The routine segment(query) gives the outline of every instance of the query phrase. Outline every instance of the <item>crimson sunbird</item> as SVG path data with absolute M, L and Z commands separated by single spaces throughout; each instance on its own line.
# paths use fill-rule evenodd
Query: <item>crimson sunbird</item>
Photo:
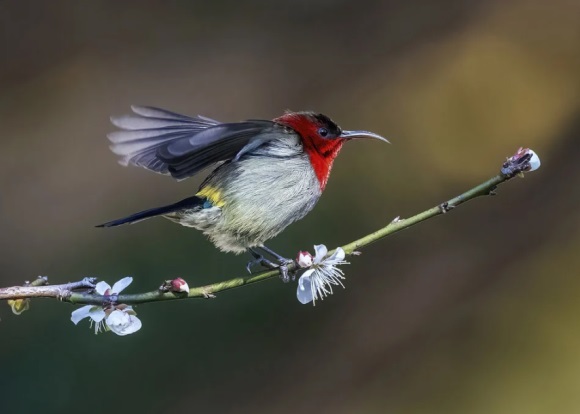
M 194 195 L 175 203 L 142 211 L 123 218 L 102 224 L 97 227 L 111 227 L 161 216 L 180 224 L 201 230 L 221 251 L 239 253 L 248 251 L 255 257 L 248 265 L 248 271 L 254 263 L 270 268 L 278 268 L 284 281 L 289 281 L 287 266 L 291 261 L 267 248 L 263 243 L 280 233 L 290 224 L 302 218 L 313 209 L 325 188 L 334 161 L 346 141 L 354 139 L 369 138 L 389 142 L 384 138 L 372 132 L 343 130 L 327 116 L 313 112 L 288 112 L 272 120 L 249 120 L 241 122 L 223 123 L 201 116 L 190 117 L 154 107 L 131 106 L 134 114 L 111 118 L 113 124 L 121 129 L 108 135 L 112 151 L 119 156 L 121 165 L 134 165 L 181 180 L 192 176 L 209 166 L 215 166 Z M 264 254 L 271 256 L 276 263 L 266 258 Z

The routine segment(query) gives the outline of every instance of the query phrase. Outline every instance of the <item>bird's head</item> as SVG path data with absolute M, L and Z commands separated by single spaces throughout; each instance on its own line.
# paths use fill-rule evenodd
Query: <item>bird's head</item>
M 333 162 L 345 142 L 352 139 L 366 138 L 375 139 L 388 142 L 386 139 L 374 133 L 366 131 L 349 131 L 343 130 L 333 121 L 328 116 L 312 112 L 288 112 L 273 121 L 293 130 L 301 137 L 305 151 L 309 156 L 313 168 L 316 174 L 322 191 L 325 188 Z

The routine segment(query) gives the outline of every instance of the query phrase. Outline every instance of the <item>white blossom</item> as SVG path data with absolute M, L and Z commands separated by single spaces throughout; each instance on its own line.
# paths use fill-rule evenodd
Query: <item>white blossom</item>
M 348 264 L 348 262 L 344 261 L 345 253 L 339 246 L 331 256 L 325 259 L 328 251 L 325 245 L 316 245 L 314 248 L 316 252 L 309 269 L 305 271 L 299 279 L 297 293 L 298 300 L 303 304 L 312 302 L 315 305 L 316 300 L 321 300 L 325 297 L 333 293 L 332 285 L 344 287 L 342 280 L 345 280 L 343 271 L 336 266 L 344 264 Z
M 90 318 L 91 322 L 89 326 L 94 327 L 95 333 L 111 331 L 121 336 L 133 333 L 140 329 L 142 325 L 141 321 L 135 316 L 135 313 L 131 306 L 121 305 L 116 306 L 109 304 L 104 306 L 94 305 L 87 305 L 73 311 L 71 315 L 71 320 L 75 325 L 85 318 Z M 95 289 L 96 293 L 104 296 L 117 295 L 133 282 L 131 277 L 126 277 L 116 282 L 112 287 L 103 281 L 96 284 Z
M 123 309 L 117 309 L 112 312 L 107 316 L 106 321 L 107 327 L 113 332 L 118 335 L 122 336 L 127 335 L 133 333 L 137 331 L 141 328 L 142 324 L 140 320 L 136 317 L 132 307 L 129 306 Z

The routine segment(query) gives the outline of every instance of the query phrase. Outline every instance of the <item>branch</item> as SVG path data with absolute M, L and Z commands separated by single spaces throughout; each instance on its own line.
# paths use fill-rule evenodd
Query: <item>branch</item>
M 26 282 L 24 286 L 17 286 L 4 288 L 0 288 L 0 299 L 4 300 L 9 299 L 16 299 L 40 297 L 44 297 L 55 298 L 63 300 L 71 296 L 74 290 L 93 288 L 95 287 L 96 278 L 84 278 L 83 280 L 59 285 L 49 285 L 45 286 L 48 282 L 48 278 L 45 276 L 39 276 L 37 279 L 30 283 Z
M 150 302 L 192 298 L 212 298 L 215 293 L 275 278 L 280 274 L 278 270 L 269 270 L 261 273 L 239 277 L 220 282 L 198 287 L 191 288 L 188 293 L 178 293 L 168 290 L 165 286 L 149 292 L 134 294 L 110 295 L 98 295 L 93 292 L 95 278 L 86 278 L 79 282 L 50 286 L 19 286 L 4 288 L 0 288 L 0 299 L 19 299 L 37 297 L 49 297 L 76 304 L 86 304 L 101 305 L 109 303 L 137 304 Z M 347 255 L 354 255 L 361 249 L 379 240 L 424 221 L 451 211 L 456 207 L 480 196 L 494 195 L 497 186 L 525 172 L 534 170 L 539 167 L 539 159 L 533 151 L 520 148 L 516 154 L 508 158 L 502 166 L 499 174 L 492 178 L 445 202 L 406 219 L 397 218 L 384 227 L 359 239 L 342 246 Z M 297 263 L 292 263 L 288 265 L 289 272 L 297 269 Z M 74 292 L 83 288 L 85 292 Z

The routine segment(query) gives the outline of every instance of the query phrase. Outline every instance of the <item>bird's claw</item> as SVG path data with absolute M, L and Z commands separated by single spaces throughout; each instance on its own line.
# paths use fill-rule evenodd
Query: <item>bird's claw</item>
M 246 269 L 250 274 L 252 273 L 251 268 L 255 265 L 260 265 L 268 269 L 275 269 L 279 266 L 264 257 L 260 255 L 258 256 L 257 256 L 252 260 L 247 263 Z
M 287 283 L 296 278 L 294 272 L 290 272 L 288 266 L 295 262 L 292 260 L 283 258 L 279 260 L 277 264 L 269 260 L 262 256 L 259 256 L 254 259 L 248 262 L 246 266 L 246 270 L 251 274 L 253 270 L 251 268 L 255 265 L 260 265 L 265 268 L 272 270 L 278 269 L 280 273 L 280 277 L 283 282 Z
M 294 264 L 295 264 L 295 261 L 290 259 L 280 259 L 278 268 L 279 268 L 281 280 L 285 283 L 296 280 L 295 279 L 295 271 L 290 271 L 289 269 L 289 265 Z
M 259 264 L 259 260 L 258 259 L 254 259 L 247 262 L 246 269 L 249 274 L 252 274 L 252 270 L 251 269 L 253 265 Z

